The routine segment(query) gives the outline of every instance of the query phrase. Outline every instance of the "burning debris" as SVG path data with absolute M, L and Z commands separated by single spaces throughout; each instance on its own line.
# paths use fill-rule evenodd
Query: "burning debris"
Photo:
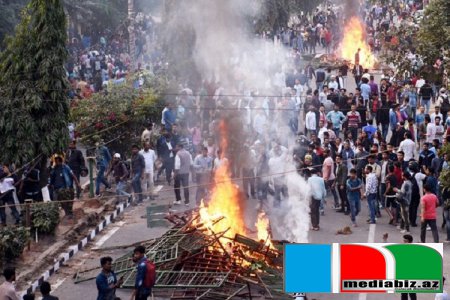
M 377 61 L 370 48 L 366 40 L 366 35 L 365 26 L 363 22 L 357 17 L 353 16 L 346 22 L 344 30 L 343 39 L 340 45 L 340 57 L 345 60 L 352 61 L 350 62 L 355 63 L 355 54 L 358 53 L 358 49 L 360 49 L 359 54 L 359 64 L 367 68 L 374 68 Z
M 142 243 L 146 248 L 146 256 L 156 264 L 157 270 L 157 277 L 154 292 L 155 296 L 166 297 L 172 299 L 270 299 L 291 299 L 289 295 L 282 293 L 282 269 L 283 259 L 280 242 L 276 247 L 267 235 L 266 240 L 257 241 L 235 232 L 231 238 L 230 234 L 231 228 L 215 232 L 213 228 L 219 228 L 228 221 L 224 216 L 203 223 L 200 212 L 196 210 L 187 215 L 178 216 L 172 215 L 168 216 L 175 226 L 158 239 L 146 241 Z M 123 288 L 133 288 L 136 274 L 136 269 L 132 259 L 132 252 L 114 261 L 113 268 L 117 274 L 124 277 Z M 100 269 L 79 272 L 76 276 L 76 283 L 95 278 Z M 260 226 L 265 226 L 263 221 Z
M 175 226 L 158 239 L 143 242 L 147 257 L 156 264 L 157 276 L 154 291 L 154 295 L 174 299 L 256 299 L 292 299 L 282 292 L 282 269 L 283 259 L 280 242 L 278 248 L 271 239 L 271 232 L 268 218 L 264 212 L 259 213 L 256 225 L 258 241 L 249 238 L 242 207 L 244 198 L 238 186 L 232 182 L 229 162 L 226 157 L 228 146 L 228 129 L 223 121 L 220 125 L 222 155 L 220 159 L 221 163 L 215 171 L 214 178 L 214 185 L 207 203 L 202 202 L 201 206 L 196 210 L 180 215 L 169 213 L 165 218 Z M 136 268 L 132 260 L 132 252 L 116 260 L 113 266 L 116 274 L 124 277 L 123 288 L 133 288 L 136 275 Z M 79 272 L 76 277 L 76 283 L 95 278 L 100 270 L 96 269 Z

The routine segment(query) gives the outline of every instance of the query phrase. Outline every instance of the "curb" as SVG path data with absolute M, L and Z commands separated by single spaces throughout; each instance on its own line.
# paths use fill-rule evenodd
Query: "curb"
M 65 262 L 69 261 L 76 253 L 80 251 L 86 246 L 88 242 L 92 241 L 95 237 L 97 235 L 110 224 L 112 223 L 117 216 L 124 212 L 125 208 L 130 207 L 130 203 L 127 199 L 127 201 L 116 206 L 116 210 L 103 218 L 105 219 L 94 228 L 96 229 L 92 229 L 88 235 L 87 235 L 75 245 L 69 246 L 65 253 L 59 255 L 60 259 L 52 266 L 48 269 L 23 292 L 22 291 L 21 297 L 28 293 L 32 293 L 40 286 L 42 282 L 50 278 L 63 264 Z

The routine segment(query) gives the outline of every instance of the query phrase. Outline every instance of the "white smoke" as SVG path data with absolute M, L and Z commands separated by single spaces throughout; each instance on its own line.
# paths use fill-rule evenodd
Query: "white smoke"
M 271 211 L 270 216 L 272 231 L 275 239 L 280 240 L 286 240 L 295 243 L 308 243 L 308 237 L 310 218 L 309 211 L 310 187 L 303 178 L 296 172 L 292 162 L 289 168 L 286 169 L 287 172 L 286 177 L 289 197 L 282 200 L 280 208 Z
M 288 66 L 289 51 L 269 40 L 257 37 L 252 33 L 251 26 L 252 20 L 262 12 L 261 1 L 255 0 L 176 0 L 171 8 L 170 18 L 165 25 L 169 40 L 171 33 L 176 37 L 180 28 L 192 28 L 195 33 L 195 42 L 192 57 L 198 70 L 204 79 L 209 80 L 214 77 L 224 90 L 223 94 L 249 94 L 249 91 L 279 95 L 281 90 L 273 87 L 273 78 L 275 74 Z M 293 171 L 295 166 L 291 162 L 286 170 L 291 172 L 287 174 L 289 198 L 282 201 L 281 208 L 270 212 L 271 226 L 276 238 L 280 237 L 293 242 L 307 242 L 309 227 L 309 189 L 304 179 Z M 279 129 L 284 128 L 280 133 L 280 137 L 290 134 L 285 119 L 280 118 L 284 125 L 269 124 Z M 257 106 L 261 107 L 263 98 L 259 98 L 255 100 Z M 176 40 L 173 40 L 173 47 L 179 47 Z M 240 133 L 232 132 L 232 135 Z

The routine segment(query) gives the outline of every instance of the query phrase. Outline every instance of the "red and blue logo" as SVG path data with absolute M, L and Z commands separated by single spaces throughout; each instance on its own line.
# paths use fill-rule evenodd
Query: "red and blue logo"
M 442 290 L 443 252 L 442 244 L 336 244 L 286 244 L 284 251 L 284 288 L 287 293 L 305 292 L 332 293 L 389 293 L 398 292 L 435 293 Z

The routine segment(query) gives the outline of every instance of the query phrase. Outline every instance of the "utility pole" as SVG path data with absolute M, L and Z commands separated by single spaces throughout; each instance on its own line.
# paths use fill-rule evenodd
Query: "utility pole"
M 134 29 L 135 23 L 134 1 L 135 0 L 128 0 L 128 18 L 129 24 L 128 28 L 129 36 L 129 52 L 131 60 L 131 65 L 134 70 L 135 64 L 135 53 L 136 55 L 135 48 L 135 27 Z

